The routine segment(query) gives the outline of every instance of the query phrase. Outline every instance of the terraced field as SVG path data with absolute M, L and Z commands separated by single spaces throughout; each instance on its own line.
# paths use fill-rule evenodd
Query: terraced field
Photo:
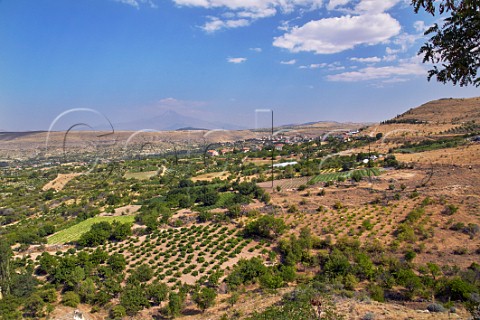
M 338 172 L 326 173 L 315 176 L 314 178 L 310 180 L 310 184 L 311 183 L 325 182 L 338 180 L 338 178 L 342 177 L 346 179 L 350 178 L 354 172 L 359 172 L 362 177 L 367 177 L 376 176 L 380 175 L 381 171 L 377 168 L 367 168 L 369 169 L 364 169 L 342 172 Z
M 122 223 L 134 223 L 134 215 L 129 215 L 127 216 L 115 216 L 113 217 L 101 216 L 90 218 L 66 229 L 64 229 L 54 234 L 48 238 L 48 244 L 63 244 L 74 241 L 78 240 L 85 232 L 89 231 L 93 224 L 105 221 L 111 223 L 115 221 Z

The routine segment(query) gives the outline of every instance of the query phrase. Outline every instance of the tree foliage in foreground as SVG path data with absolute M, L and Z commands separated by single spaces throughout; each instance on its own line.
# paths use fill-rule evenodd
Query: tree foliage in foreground
M 433 15 L 438 14 L 450 13 L 450 16 L 445 19 L 442 27 L 436 23 L 425 32 L 425 35 L 432 35 L 428 42 L 423 45 L 419 51 L 419 55 L 423 55 L 423 62 L 430 62 L 434 64 L 433 69 L 429 70 L 428 80 L 435 76 L 438 81 L 444 83 L 451 81 L 454 85 L 466 86 L 472 84 L 476 86 L 480 86 L 480 79 L 477 74 L 480 64 L 480 2 L 477 0 L 445 0 L 439 1 L 438 5 L 436 0 L 411 0 L 416 14 L 422 8 L 427 12 Z
M 264 215 L 246 225 L 244 231 L 246 236 L 256 236 L 271 239 L 275 239 L 280 235 L 286 230 L 286 226 L 284 221 L 280 218 L 276 218 L 270 215 Z

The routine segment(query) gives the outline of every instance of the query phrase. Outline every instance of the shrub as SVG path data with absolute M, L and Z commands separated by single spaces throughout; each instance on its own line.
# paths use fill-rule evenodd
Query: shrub
M 337 201 L 333 206 L 334 209 L 339 210 L 343 208 L 343 204 L 339 201 Z
M 384 294 L 384 290 L 383 288 L 379 286 L 374 284 L 370 284 L 368 287 L 368 291 L 372 299 L 379 302 L 383 302 L 385 301 Z
M 443 210 L 442 213 L 446 215 L 451 215 L 455 214 L 458 210 L 458 207 L 452 204 L 448 204 Z
M 460 231 L 464 229 L 465 228 L 465 224 L 461 222 L 456 222 L 458 223 L 454 223 L 450 228 L 450 230 L 456 231 Z
M 150 304 L 145 295 L 144 289 L 139 286 L 126 286 L 120 298 L 121 305 L 125 308 L 127 314 L 131 316 L 135 315 L 137 313 L 145 307 L 149 307 Z
M 445 310 L 445 308 L 440 304 L 436 303 L 432 303 L 427 306 L 427 310 L 431 312 L 444 312 Z
M 453 250 L 453 254 L 458 255 L 464 255 L 468 253 L 468 249 L 464 247 L 460 247 L 458 248 L 457 248 Z
M 268 272 L 267 268 L 263 263 L 261 259 L 257 258 L 253 258 L 249 260 L 241 259 L 237 264 L 232 271 L 227 277 L 225 281 L 230 286 L 235 287 L 242 284 L 246 284 L 254 282 L 263 275 Z
M 210 307 L 214 305 L 217 294 L 215 290 L 211 288 L 205 287 L 203 287 L 198 291 L 194 293 L 192 297 L 194 302 L 196 303 L 199 308 L 203 311 Z
M 354 171 L 351 176 L 352 180 L 355 180 L 353 181 L 358 182 L 362 180 L 362 175 L 360 171 Z
M 121 305 L 115 305 L 110 311 L 110 317 L 115 320 L 124 318 L 126 315 L 126 309 Z
M 265 215 L 251 222 L 245 226 L 244 231 L 247 236 L 256 236 L 273 239 L 284 232 L 286 228 L 284 221 L 280 218 L 276 218 L 271 215 Z
M 298 212 L 298 208 L 295 204 L 291 204 L 293 205 L 290 205 L 287 211 L 289 213 L 296 213 Z
M 416 257 L 416 253 L 414 251 L 410 250 L 406 252 L 405 256 L 405 260 L 409 262 L 414 261 L 412 260 Z
M 263 275 L 259 278 L 261 286 L 265 288 L 271 289 L 275 289 L 279 288 L 283 286 L 283 280 L 282 276 L 278 275 L 272 274 L 268 272 Z
M 374 313 L 370 312 L 367 312 L 362 318 L 362 320 L 374 320 L 375 318 L 375 317 Z
M 475 236 L 477 234 L 480 232 L 480 228 L 477 224 L 471 223 L 469 223 L 462 231 L 470 236 L 470 237 L 472 240 Z
M 79 295 L 72 291 L 66 291 L 62 299 L 62 303 L 63 305 L 71 307 L 76 308 L 79 303 L 80 303 L 80 299 Z

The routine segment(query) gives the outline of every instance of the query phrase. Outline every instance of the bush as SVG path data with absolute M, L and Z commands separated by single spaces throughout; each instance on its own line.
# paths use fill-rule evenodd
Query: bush
M 241 259 L 237 264 L 232 271 L 227 277 L 225 281 L 229 286 L 234 287 L 244 284 L 252 283 L 256 281 L 260 277 L 268 272 L 267 267 L 263 263 L 261 259 L 257 258 L 253 258 L 249 260 Z
M 427 310 L 431 312 L 444 312 L 445 310 L 445 308 L 441 305 L 437 303 L 432 303 L 427 306 Z
M 281 234 L 286 230 L 286 226 L 282 218 L 276 218 L 271 215 L 264 215 L 256 220 L 251 222 L 245 226 L 244 231 L 246 236 L 257 236 L 265 238 L 274 239 Z
M 375 318 L 375 317 L 374 313 L 370 312 L 367 312 L 362 318 L 362 320 L 374 320 Z
M 137 313 L 145 307 L 149 307 L 150 304 L 145 295 L 143 288 L 136 286 L 130 286 L 125 287 L 125 288 L 120 298 L 121 305 L 125 308 L 127 314 L 131 316 L 135 315 Z
M 291 204 L 293 205 L 290 205 L 287 211 L 289 213 L 296 213 L 298 212 L 298 208 L 295 204 Z
M 62 301 L 62 303 L 63 305 L 71 307 L 76 308 L 79 303 L 80 303 L 80 299 L 79 295 L 72 291 L 66 291 L 64 295 Z
M 368 287 L 368 291 L 372 299 L 379 302 L 383 302 L 385 301 L 384 294 L 384 290 L 383 288 L 379 286 L 374 284 L 370 284 Z
M 416 253 L 414 251 L 410 250 L 406 252 L 405 256 L 405 260 L 409 262 L 414 261 L 412 260 L 416 257 Z
M 450 204 L 446 206 L 442 212 L 443 214 L 447 215 L 451 215 L 455 214 L 458 210 L 458 207 L 452 204 Z
M 360 182 L 362 179 L 362 175 L 360 171 L 354 171 L 351 176 L 352 180 L 354 180 L 356 182 Z
M 193 294 L 193 300 L 202 311 L 203 311 L 210 307 L 214 305 L 217 294 L 215 290 L 211 288 L 205 287 L 203 287 L 203 288 Z
M 115 305 L 110 311 L 110 317 L 113 319 L 117 320 L 117 319 L 121 320 L 123 318 L 127 315 L 126 310 L 122 305 Z
M 283 280 L 282 276 L 269 273 L 266 273 L 259 278 L 261 286 L 264 288 L 271 289 L 277 289 L 283 286 Z

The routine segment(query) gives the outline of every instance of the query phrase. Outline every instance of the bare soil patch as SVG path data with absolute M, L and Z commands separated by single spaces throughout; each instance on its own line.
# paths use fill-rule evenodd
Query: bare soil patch
M 211 181 L 216 178 L 218 178 L 222 180 L 226 180 L 229 174 L 227 171 L 224 171 L 220 172 L 215 172 L 207 173 L 193 177 L 190 179 L 195 182 L 198 181 Z
M 65 187 L 67 183 L 76 177 L 82 174 L 80 173 L 71 173 L 69 174 L 58 174 L 58 176 L 53 180 L 49 182 L 44 186 L 43 186 L 42 190 L 47 191 L 45 190 L 53 189 L 56 191 L 60 191 Z

